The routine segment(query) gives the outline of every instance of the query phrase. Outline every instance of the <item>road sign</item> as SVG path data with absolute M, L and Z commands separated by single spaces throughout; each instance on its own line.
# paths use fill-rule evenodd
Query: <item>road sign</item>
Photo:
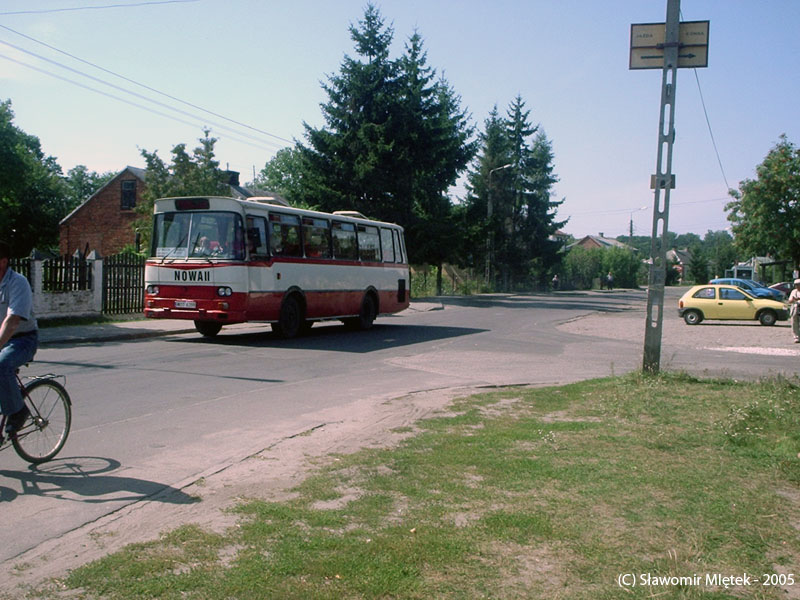
M 630 69 L 662 69 L 664 65 L 664 52 L 666 32 L 666 23 L 661 23 L 631 24 Z M 708 66 L 709 21 L 692 21 L 679 23 L 679 35 L 678 68 L 700 68 Z
M 665 176 L 651 175 L 650 184 L 650 189 L 654 190 L 658 187 L 661 189 L 667 189 L 667 177 Z M 669 180 L 669 189 L 675 189 L 675 175 L 671 173 Z

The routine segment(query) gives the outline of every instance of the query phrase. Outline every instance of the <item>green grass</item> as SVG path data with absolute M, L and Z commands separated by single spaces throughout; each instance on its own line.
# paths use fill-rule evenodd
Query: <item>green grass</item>
M 800 388 L 782 379 L 747 385 L 726 381 L 702 381 L 679 375 L 652 377 L 633 375 L 552 388 L 507 390 L 459 399 L 449 414 L 418 423 L 419 431 L 397 448 L 343 455 L 298 486 L 294 499 L 283 502 L 250 501 L 238 507 L 239 526 L 222 535 L 185 525 L 156 542 L 136 545 L 77 570 L 64 581 L 73 597 L 238 599 L 441 598 L 787 598 L 781 588 L 754 585 L 729 589 L 705 585 L 704 574 L 795 573 L 794 595 L 800 592 Z M 665 586 L 620 589 L 616 579 L 622 574 L 679 577 L 701 576 L 702 586 L 688 579 Z

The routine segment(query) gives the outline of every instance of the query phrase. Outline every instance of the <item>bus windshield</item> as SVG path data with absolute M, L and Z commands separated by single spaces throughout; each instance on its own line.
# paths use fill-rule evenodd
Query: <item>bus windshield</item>
M 155 215 L 152 251 L 151 255 L 157 258 L 216 258 L 240 260 L 244 259 L 244 239 L 242 221 L 240 215 L 230 212 L 215 212 L 211 211 L 195 212 L 178 212 L 160 213 Z

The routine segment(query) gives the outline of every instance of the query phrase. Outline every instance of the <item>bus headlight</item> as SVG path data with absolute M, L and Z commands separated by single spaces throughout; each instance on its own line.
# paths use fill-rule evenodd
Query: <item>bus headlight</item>
M 232 296 L 232 289 L 229 287 L 224 286 L 217 288 L 217 295 L 223 297 L 228 297 Z
M 146 293 L 149 295 L 158 295 L 160 290 L 159 291 L 159 286 L 155 285 L 148 285 L 146 289 Z

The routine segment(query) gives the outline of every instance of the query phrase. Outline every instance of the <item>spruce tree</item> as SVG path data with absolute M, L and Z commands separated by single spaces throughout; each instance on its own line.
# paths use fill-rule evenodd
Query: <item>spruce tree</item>
M 370 217 L 397 223 L 406 227 L 407 245 L 411 261 L 439 264 L 449 256 L 457 245 L 453 240 L 452 206 L 445 194 L 471 159 L 475 147 L 468 141 L 472 134 L 467 115 L 460 107 L 460 99 L 443 78 L 436 79 L 435 70 L 428 66 L 421 36 L 415 32 L 408 40 L 403 57 L 392 61 L 389 52 L 394 30 L 386 26 L 377 8 L 369 4 L 362 20 L 349 29 L 358 57 L 345 57 L 339 74 L 330 76 L 324 87 L 329 100 L 322 108 L 325 126 L 319 130 L 305 124 L 307 145 L 299 145 L 303 154 L 304 190 L 309 196 L 307 202 L 324 210 L 355 209 Z
M 545 282 L 551 268 L 558 260 L 559 245 L 549 238 L 566 221 L 557 221 L 555 212 L 560 202 L 551 201 L 552 186 L 558 181 L 554 171 L 552 147 L 546 136 L 530 123 L 529 114 L 521 97 L 517 97 L 510 105 L 507 118 L 502 120 L 495 108 L 485 123 L 485 129 L 479 138 L 481 149 L 474 171 L 470 174 L 466 207 L 463 212 L 469 222 L 476 223 L 482 218 L 483 227 L 471 227 L 470 234 L 474 251 L 472 264 L 477 270 L 489 263 L 490 278 L 487 282 L 491 288 L 499 287 L 506 290 Z

